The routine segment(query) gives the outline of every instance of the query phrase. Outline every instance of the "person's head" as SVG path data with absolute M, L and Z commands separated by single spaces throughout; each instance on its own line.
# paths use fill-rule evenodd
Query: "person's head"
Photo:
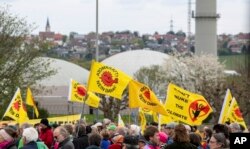
M 139 136 L 140 134 L 140 127 L 134 124 L 132 124 L 131 126 L 130 124 L 129 131 L 129 135 L 135 136 Z
M 158 133 L 159 135 L 159 140 L 161 145 L 164 144 L 166 144 L 168 139 L 168 137 L 166 133 L 164 132 L 160 132 Z
M 45 119 L 41 119 L 40 123 L 40 127 L 43 129 L 50 127 L 48 119 L 44 118 Z
M 73 126 L 71 124 L 67 124 L 65 125 L 64 126 L 64 127 L 68 132 L 71 136 L 73 133 Z
M 143 149 L 146 144 L 147 141 L 146 140 L 143 136 L 140 136 L 138 141 L 139 149 Z
M 16 136 L 16 131 L 10 127 L 8 126 L 6 127 L 5 128 L 0 130 L 0 143 L 5 142 L 5 141 L 9 142 L 13 141 Z
M 172 137 L 173 135 L 174 129 L 176 125 L 176 123 L 172 123 L 174 122 L 167 124 L 165 128 L 165 131 L 168 136 Z
M 97 133 L 91 133 L 88 138 L 89 145 L 101 146 L 100 145 L 101 141 L 101 136 Z
M 232 133 L 242 132 L 241 131 L 241 129 L 239 124 L 237 123 L 232 123 L 228 126 L 230 127 Z
M 22 135 L 23 134 L 23 130 L 27 128 L 32 127 L 32 125 L 27 123 L 23 123 L 19 129 L 18 131 L 19 135 Z
M 210 149 L 216 149 L 223 148 L 227 147 L 226 138 L 224 134 L 222 133 L 217 133 L 213 134 L 209 142 Z
M 22 135 L 24 143 L 25 144 L 29 143 L 30 142 L 35 141 L 36 142 L 38 138 L 38 133 L 36 129 L 32 127 L 28 127 L 30 128 L 25 128 L 23 131 Z
M 144 131 L 144 138 L 148 141 L 154 144 L 159 144 L 159 137 L 158 132 L 159 132 L 157 127 L 153 126 L 148 126 Z
M 128 129 L 129 128 L 125 127 L 118 126 L 116 129 L 116 133 L 120 134 L 121 135 L 126 136 L 128 133 Z
M 108 140 L 110 138 L 108 130 L 104 129 L 100 132 L 100 133 L 102 137 L 104 140 Z
M 122 135 L 116 134 L 118 135 L 116 135 L 112 138 L 112 142 L 115 144 L 122 144 L 124 141 L 124 136 Z
M 189 142 L 189 137 L 186 130 L 185 126 L 183 124 L 179 124 L 175 126 L 173 140 L 176 142 Z
M 229 130 L 227 126 L 222 124 L 217 124 L 215 125 L 214 125 L 213 129 L 214 133 L 223 133 L 227 139 L 228 137 L 229 139 Z
M 190 143 L 196 146 L 197 147 L 201 145 L 200 141 L 201 143 L 201 137 L 197 134 L 193 132 L 192 132 L 190 133 L 189 134 Z
M 107 128 L 108 132 L 109 130 L 109 135 L 112 137 L 114 134 L 116 130 L 116 125 L 114 124 L 110 124 Z
M 129 135 L 124 137 L 124 141 L 123 144 L 124 142 L 124 147 L 122 148 L 127 149 L 138 149 L 139 148 L 138 144 L 138 140 L 139 140 L 138 136 L 135 136 Z
M 190 126 L 188 125 L 184 125 L 188 134 L 192 132 L 190 131 L 192 131 Z
M 65 139 L 69 137 L 69 133 L 68 132 L 64 127 L 65 126 L 60 126 L 56 128 L 53 133 L 54 137 L 54 138 L 57 142 L 61 142 L 65 140 Z
M 84 124 L 80 124 L 76 126 L 74 132 L 76 133 L 74 134 L 78 136 L 75 137 L 82 137 L 80 136 L 86 135 L 86 128 Z M 76 134 L 77 133 L 79 134 Z
M 209 140 L 211 137 L 213 133 L 211 129 L 209 128 L 208 128 L 204 129 L 204 131 L 205 139 L 209 141 Z

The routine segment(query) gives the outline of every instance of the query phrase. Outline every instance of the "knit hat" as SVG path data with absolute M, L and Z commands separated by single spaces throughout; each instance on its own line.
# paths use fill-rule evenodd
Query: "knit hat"
M 46 119 L 41 119 L 40 123 L 46 125 L 44 126 L 50 127 L 48 120 L 49 119 L 44 118 Z
M 109 130 L 115 130 L 116 129 L 116 125 L 112 124 L 111 124 L 106 128 Z
M 14 139 L 9 135 L 11 134 L 9 134 L 4 130 L 6 129 L 1 129 L 0 132 L 0 136 L 2 136 L 2 138 L 6 141 L 11 141 Z
M 163 143 L 167 143 L 168 138 L 167 134 L 163 132 L 159 132 L 158 134 L 159 136 L 159 140 Z

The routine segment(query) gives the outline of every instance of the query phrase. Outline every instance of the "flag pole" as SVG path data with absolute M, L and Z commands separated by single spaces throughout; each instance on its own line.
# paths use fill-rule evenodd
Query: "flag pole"
M 79 131 L 80 121 L 82 118 L 82 116 L 84 112 L 85 107 L 85 103 L 88 97 L 88 92 L 85 97 L 84 95 L 83 101 L 84 100 L 82 109 L 80 118 L 78 122 L 77 132 L 76 133 L 76 138 L 78 135 Z

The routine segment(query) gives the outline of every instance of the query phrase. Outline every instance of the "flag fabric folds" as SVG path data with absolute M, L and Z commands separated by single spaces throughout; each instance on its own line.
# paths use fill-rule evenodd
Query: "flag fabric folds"
M 212 108 L 211 107 L 204 97 L 200 95 L 192 93 L 179 87 L 175 85 L 170 83 L 168 87 L 166 103 L 165 101 L 165 107 L 169 115 L 175 120 L 191 125 L 201 125 L 203 120 L 207 118 L 208 115 L 212 112 Z
M 145 108 L 152 111 L 159 113 L 163 115 L 167 115 L 167 113 L 164 107 L 157 98 L 155 94 L 151 91 L 149 87 L 145 85 L 134 80 L 132 80 L 129 84 L 129 107 L 132 108 L 139 108 L 137 107 Z
M 240 112 L 240 108 L 235 98 L 233 97 L 231 104 L 229 108 L 227 116 L 226 121 L 229 121 L 231 123 L 235 122 L 239 124 L 240 124 L 245 127 L 246 130 L 247 128 L 247 127 L 242 115 L 241 110 Z
M 98 108 L 100 100 L 100 98 L 93 93 L 86 90 L 85 86 L 76 81 L 72 79 L 70 81 L 70 85 L 69 92 L 68 101 L 76 102 L 80 102 L 82 103 L 84 102 L 84 98 L 88 93 L 88 96 L 85 103 L 90 106 L 97 108 Z
M 18 122 L 20 124 L 24 123 L 25 121 L 29 120 L 27 113 L 26 108 L 23 102 L 21 95 L 20 89 L 18 88 L 9 105 L 3 116 L 3 117 L 7 116 Z
M 124 121 L 122 119 L 120 114 L 118 114 L 118 126 L 123 127 L 125 126 Z
M 35 112 L 36 117 L 38 118 L 39 116 L 39 114 L 37 106 L 36 107 L 35 100 L 34 99 L 30 88 L 27 88 L 26 99 L 26 104 L 32 106 Z
M 142 111 L 140 107 L 139 109 L 139 113 L 140 123 L 141 133 L 143 134 L 144 131 L 146 127 L 146 123 L 147 123 L 145 115 Z
M 115 68 L 105 65 L 102 63 L 97 62 L 93 61 L 91 66 L 90 77 L 89 75 L 88 86 L 88 91 L 94 92 L 111 96 L 116 98 L 121 99 L 123 92 L 131 79 L 132 78 L 123 72 Z
M 227 89 L 223 104 L 219 119 L 218 123 L 223 124 L 227 121 L 227 117 L 229 110 L 229 108 L 233 98 L 231 93 L 230 90 L 231 89 Z

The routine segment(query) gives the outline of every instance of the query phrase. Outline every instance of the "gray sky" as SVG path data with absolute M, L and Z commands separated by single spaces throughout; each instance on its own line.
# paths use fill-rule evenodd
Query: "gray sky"
M 99 0 L 99 32 L 110 31 L 122 31 L 124 30 L 139 31 L 140 34 L 147 33 L 153 34 L 156 31 L 163 34 L 170 30 L 170 24 L 171 16 L 173 19 L 174 31 L 182 30 L 186 33 L 187 29 L 187 4 L 188 0 Z M 95 22 L 96 0 L 0 0 L 0 5 L 8 4 L 11 6 L 10 11 L 21 17 L 26 17 L 26 20 L 30 23 L 35 23 L 38 28 L 33 32 L 36 34 L 40 31 L 44 31 L 47 17 L 49 17 L 52 32 L 53 31 L 68 35 L 71 30 L 82 34 L 86 34 L 92 31 L 95 31 Z M 218 34 L 224 33 L 229 34 L 236 34 L 240 32 L 250 32 L 250 10 L 249 8 L 250 0 L 217 0 L 217 11 L 221 16 L 217 23 L 218 25 Z M 192 0 L 192 10 L 195 10 L 195 0 Z M 194 28 L 195 24 L 192 18 L 192 33 L 194 33 Z

